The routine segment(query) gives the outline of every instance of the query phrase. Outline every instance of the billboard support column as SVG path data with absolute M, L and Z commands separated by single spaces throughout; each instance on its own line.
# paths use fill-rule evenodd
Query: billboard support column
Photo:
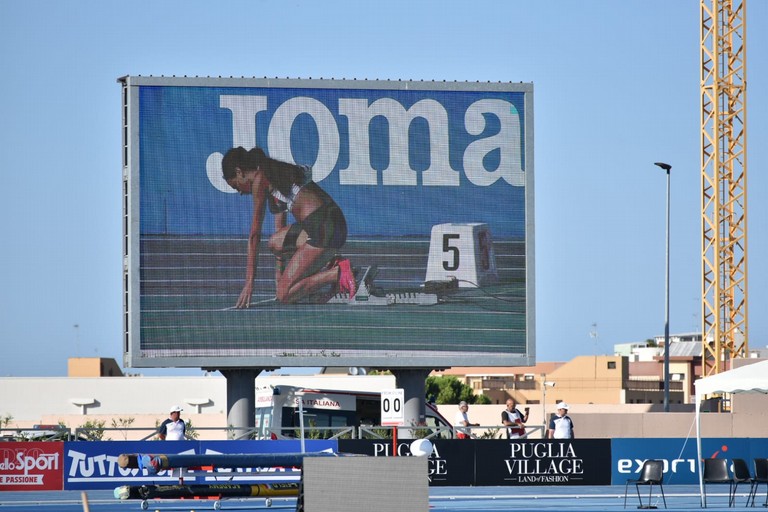
M 426 420 L 425 393 L 425 384 L 426 378 L 432 370 L 425 368 L 399 368 L 391 370 L 396 379 L 396 387 L 404 390 L 404 426 L 411 427 L 424 425 Z M 399 436 L 405 438 L 414 438 L 411 428 L 401 428 Z
M 218 370 L 225 376 L 227 383 L 227 420 L 228 426 L 233 428 L 233 439 L 245 438 L 250 431 L 255 428 L 255 378 L 265 369 L 261 368 L 240 368 L 238 369 L 222 369 Z

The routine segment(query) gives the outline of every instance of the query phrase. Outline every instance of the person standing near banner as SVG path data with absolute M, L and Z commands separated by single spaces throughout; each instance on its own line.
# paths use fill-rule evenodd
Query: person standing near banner
M 454 424 L 456 428 L 456 433 L 457 439 L 467 439 L 472 438 L 471 429 L 467 428 L 460 428 L 465 427 L 479 426 L 479 423 L 471 423 L 468 418 L 468 405 L 466 401 L 461 401 L 459 404 L 459 409 L 456 414 Z
M 527 422 L 529 414 L 529 408 L 525 407 L 525 414 L 520 413 L 516 408 L 516 400 L 510 397 L 506 402 L 506 409 L 501 414 L 501 423 L 507 427 L 507 438 L 510 439 L 524 437 L 525 435 L 525 422 Z
M 570 439 L 574 438 L 574 431 L 573 422 L 567 414 L 569 406 L 564 402 L 560 402 L 556 405 L 557 411 L 556 416 L 551 419 L 549 425 L 548 437 L 551 439 Z
M 158 436 L 160 440 L 185 440 L 186 425 L 185 421 L 181 419 L 180 414 L 183 410 L 180 406 L 177 405 L 170 408 L 170 417 L 163 421 L 158 430 Z

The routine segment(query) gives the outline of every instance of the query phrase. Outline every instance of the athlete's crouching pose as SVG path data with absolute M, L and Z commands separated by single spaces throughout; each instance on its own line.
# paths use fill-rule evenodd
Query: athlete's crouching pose
M 327 285 L 333 285 L 333 291 L 347 292 L 352 298 L 357 290 L 349 260 L 337 258 L 337 251 L 346 243 L 347 225 L 342 211 L 330 196 L 311 180 L 310 168 L 283 162 L 270 158 L 259 147 L 249 150 L 239 147 L 228 151 L 222 161 L 223 176 L 227 183 L 241 194 L 251 194 L 253 198 L 253 213 L 248 242 L 246 277 L 244 286 L 236 304 L 237 309 L 250 307 L 266 204 L 274 216 L 275 232 L 269 239 L 268 246 L 278 260 L 275 269 L 276 299 L 283 303 L 294 303 L 314 294 Z M 286 218 L 289 211 L 297 222 L 288 226 Z

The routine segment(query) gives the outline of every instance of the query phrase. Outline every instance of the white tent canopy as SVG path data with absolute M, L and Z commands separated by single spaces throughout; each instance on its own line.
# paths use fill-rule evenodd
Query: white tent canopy
M 716 393 L 730 393 L 755 392 L 768 393 L 768 360 L 762 360 L 762 361 L 750 364 L 695 381 L 697 403 L 706 395 Z
M 701 500 L 702 506 L 706 507 L 706 501 L 703 486 L 701 435 L 700 422 L 700 403 L 706 395 L 721 393 L 742 393 L 747 392 L 768 393 L 768 360 L 763 360 L 711 376 L 700 379 L 694 382 L 696 389 L 696 402 L 695 407 L 698 463 Z

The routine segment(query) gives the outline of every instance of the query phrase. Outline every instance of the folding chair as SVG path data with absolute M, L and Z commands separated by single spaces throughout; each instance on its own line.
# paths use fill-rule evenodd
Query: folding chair
M 754 458 L 754 477 L 752 483 L 751 491 L 752 506 L 754 507 L 757 492 L 760 484 L 767 484 L 766 493 L 766 498 L 763 506 L 768 508 L 768 458 Z
M 656 509 L 656 505 L 651 505 L 652 493 L 652 488 L 654 484 L 659 486 L 663 500 L 665 509 L 667 506 L 663 488 L 663 461 L 659 460 L 646 460 L 643 465 L 638 479 L 629 479 L 625 485 L 624 508 L 626 508 L 628 485 L 635 484 L 639 503 L 638 509 Z M 649 485 L 649 494 L 647 506 L 643 504 L 639 489 L 640 485 Z
M 733 505 L 731 499 L 734 482 L 729 472 L 728 467 L 727 460 L 718 458 L 709 458 L 704 460 L 703 482 L 705 502 L 706 504 L 707 488 L 707 484 L 729 484 L 729 507 Z
M 734 507 L 735 505 L 735 499 L 739 483 L 750 483 L 750 490 L 746 504 L 749 505 L 754 485 L 754 480 L 751 475 L 746 461 L 742 459 L 732 459 L 733 469 L 733 482 L 734 482 L 732 494 L 729 506 L 731 502 Z

